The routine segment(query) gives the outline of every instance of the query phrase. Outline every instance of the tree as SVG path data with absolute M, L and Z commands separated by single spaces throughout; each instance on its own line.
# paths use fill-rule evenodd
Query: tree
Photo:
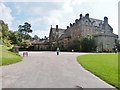
M 2 42 L 2 32 L 0 32 L 0 45 Z
M 31 24 L 29 24 L 28 22 L 25 22 L 24 25 L 20 25 L 18 26 L 19 29 L 18 29 L 19 32 L 24 35 L 21 37 L 25 39 L 28 39 L 28 37 L 31 35 L 28 35 L 28 33 L 32 33 L 32 29 L 30 29 L 31 28 Z M 29 39 L 30 39 L 30 38 Z
M 19 28 L 18 31 L 19 33 L 18 34 L 20 38 L 17 39 L 21 40 L 20 44 L 18 44 L 22 47 L 26 48 L 30 46 L 31 44 L 30 40 L 31 40 L 32 37 L 28 34 L 31 33 L 32 33 L 31 24 L 30 24 L 27 22 L 25 22 L 24 25 L 19 25 L 18 28 Z
M 80 40 L 78 39 L 73 40 L 71 43 L 70 43 L 68 47 L 68 51 L 71 51 L 73 49 L 75 51 L 80 51 Z
M 8 25 L 4 23 L 5 22 L 1 20 L 0 23 L 1 30 L 2 34 L 2 38 L 8 38 L 9 36 L 9 30 Z
M 18 31 L 22 33 L 23 32 L 23 28 L 21 24 L 20 26 L 19 24 L 18 29 L 19 27 Z
M 85 37 L 81 38 L 80 42 L 81 44 L 80 43 L 81 47 L 81 50 L 87 52 L 95 51 L 96 50 L 96 46 L 95 42 L 94 37 L 90 36 Z
M 29 28 L 31 28 L 31 24 L 30 24 L 27 22 L 25 22 L 23 26 L 23 29 L 25 33 L 25 35 L 28 33 L 32 33 L 32 30 Z
M 17 31 L 12 32 L 14 31 L 10 31 L 10 36 L 9 36 L 11 41 L 11 45 L 12 44 L 20 45 L 22 41 L 21 34 Z
M 0 45 L 2 42 L 2 26 L 0 29 Z M 0 26 L 1 26 L 1 25 L 0 24 Z
M 0 32 L 1 36 L 0 34 L 1 43 L 7 46 L 11 46 L 11 41 L 9 37 L 10 33 L 9 31 L 8 24 L 7 25 L 4 21 L 0 20 Z
M 21 47 L 26 48 L 28 48 L 31 44 L 32 43 L 28 40 L 23 40 L 21 43 Z
M 33 39 L 36 40 L 41 39 L 36 35 L 34 35 Z

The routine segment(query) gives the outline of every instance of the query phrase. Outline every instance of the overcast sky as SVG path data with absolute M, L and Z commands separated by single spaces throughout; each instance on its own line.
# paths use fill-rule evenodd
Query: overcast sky
M 90 17 L 102 20 L 103 20 L 105 15 L 106 17 L 107 15 L 109 24 L 113 27 L 113 32 L 116 34 L 118 34 L 118 1 L 120 0 L 32 0 L 10 0 L 6 0 L 2 1 L 0 0 L 1 1 L 0 6 L 0 13 L 2 13 L 2 15 L 0 15 L 0 19 L 4 20 L 6 24 L 7 23 L 9 25 L 10 29 L 15 31 L 18 30 L 18 27 L 21 23 L 22 26 L 24 23 L 24 22 L 28 22 L 32 25 L 32 29 L 33 31 L 32 36 L 37 35 L 41 38 L 49 35 L 49 33 L 51 25 L 54 27 L 59 24 L 59 28 L 61 28 L 65 29 L 70 23 L 74 23 L 75 21 L 75 19 L 79 19 L 79 15 L 81 14 L 86 15 L 84 14 L 89 13 Z

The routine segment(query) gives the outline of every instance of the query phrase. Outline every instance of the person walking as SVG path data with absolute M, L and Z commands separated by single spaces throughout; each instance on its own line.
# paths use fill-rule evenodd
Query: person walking
M 57 49 L 57 54 L 58 56 L 60 51 L 58 47 Z

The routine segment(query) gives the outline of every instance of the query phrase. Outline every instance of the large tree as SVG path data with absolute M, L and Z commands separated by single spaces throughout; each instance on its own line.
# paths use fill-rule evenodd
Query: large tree
M 30 41 L 32 37 L 28 34 L 31 33 L 32 33 L 31 24 L 30 24 L 27 22 L 25 22 L 24 25 L 20 25 L 18 26 L 19 30 L 18 28 L 19 34 L 19 35 L 21 38 L 20 37 L 21 41 L 20 46 L 26 48 L 30 46 L 31 44 L 31 42 Z
M 9 36 L 12 44 L 15 44 L 20 45 L 22 41 L 21 33 L 17 31 L 12 32 L 14 31 L 10 31 L 10 36 Z
M 10 35 L 10 31 L 8 25 L 9 24 L 7 24 L 2 20 L 0 20 L 0 40 L 1 38 L 0 42 L 5 45 L 7 46 L 11 46 L 11 41 L 9 37 Z
M 70 44 L 69 42 L 68 51 L 71 51 L 73 49 L 75 51 L 79 52 L 80 50 L 80 40 L 78 39 L 73 40 Z
M 19 25 L 18 28 L 19 28 L 18 31 L 23 34 L 24 34 L 23 38 L 26 39 L 28 39 L 29 35 L 28 33 L 32 33 L 31 24 L 30 24 L 27 22 L 25 22 L 24 25 Z

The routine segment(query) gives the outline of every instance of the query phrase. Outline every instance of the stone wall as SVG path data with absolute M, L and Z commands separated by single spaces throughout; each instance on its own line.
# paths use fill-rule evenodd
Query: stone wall
M 117 37 L 109 35 L 97 35 L 99 36 L 95 36 L 96 43 L 98 51 L 113 51 L 113 49 L 115 46 L 115 39 L 117 39 Z
M 67 29 L 65 29 L 64 33 L 60 35 L 58 39 L 55 39 L 56 37 L 56 35 L 52 34 L 50 38 L 50 43 L 54 42 L 58 43 L 57 42 L 56 40 L 58 40 L 59 44 L 59 46 L 66 48 L 72 44 L 74 40 L 79 38 L 81 37 L 85 37 L 89 35 L 90 36 L 94 36 L 95 38 L 96 43 L 97 47 L 98 50 L 99 48 L 99 51 L 112 51 L 115 45 L 115 39 L 119 38 L 116 36 L 118 35 L 113 34 L 113 29 L 108 23 L 108 18 L 106 17 L 105 16 L 103 20 L 94 19 L 89 17 L 89 14 L 86 14 L 83 18 L 82 14 L 80 14 L 80 18 L 75 20 L 75 21 L 72 25 L 70 22 L 70 26 L 67 26 Z M 53 39 L 51 41 L 51 38 L 55 38 Z M 59 33 L 59 30 L 58 31 Z

